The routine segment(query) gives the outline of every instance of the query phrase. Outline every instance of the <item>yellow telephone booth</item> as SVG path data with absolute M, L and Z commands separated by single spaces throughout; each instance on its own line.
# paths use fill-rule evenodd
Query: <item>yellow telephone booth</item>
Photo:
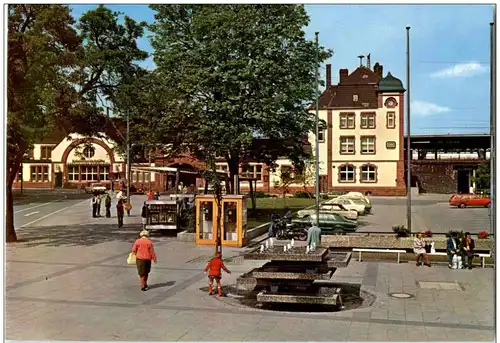
M 248 243 L 247 228 L 247 220 L 248 198 L 246 195 L 226 195 L 222 197 L 221 212 L 221 242 L 223 246 L 243 247 Z M 196 198 L 196 211 L 197 215 L 196 226 L 196 243 L 199 245 L 216 245 L 217 229 L 215 224 L 217 219 L 217 204 L 214 195 L 198 195 Z

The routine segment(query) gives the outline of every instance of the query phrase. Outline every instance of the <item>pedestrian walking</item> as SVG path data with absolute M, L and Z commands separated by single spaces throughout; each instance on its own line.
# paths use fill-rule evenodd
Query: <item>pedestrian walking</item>
M 154 194 L 150 189 L 149 192 L 147 194 L 147 200 L 153 200 Z
M 118 202 L 116 206 L 117 210 L 118 226 L 120 229 L 123 225 L 124 209 L 124 204 L 122 199 L 121 198 Z
M 221 287 L 222 269 L 229 274 L 231 273 L 225 266 L 222 260 L 222 254 L 218 251 L 213 259 L 210 260 L 204 270 L 204 273 L 208 271 L 209 287 L 208 291 L 211 296 L 213 292 L 213 280 L 215 279 L 217 287 L 218 296 L 222 296 L 222 285 Z
M 101 217 L 101 195 L 99 194 L 97 194 L 97 207 L 96 211 L 97 217 Z
M 142 229 L 144 230 L 146 228 L 147 220 L 148 210 L 148 206 L 146 205 L 146 201 L 145 201 L 142 208 L 141 212 L 142 222 Z
M 153 200 L 159 200 L 159 196 L 160 196 L 159 192 L 156 192 L 153 197 Z
M 136 263 L 138 274 L 140 278 L 141 284 L 141 291 L 145 291 L 148 290 L 147 282 L 149 274 L 151 270 L 151 260 L 156 264 L 157 262 L 157 258 L 154 249 L 153 242 L 149 238 L 149 233 L 146 229 L 140 232 L 140 238 L 136 240 L 133 246 L 132 251 L 136 256 Z
M 94 195 L 91 200 L 92 212 L 92 216 L 93 218 L 97 217 L 97 195 L 95 192 Z
M 111 210 L 110 212 L 111 205 L 111 197 L 109 193 L 107 193 L 105 199 L 106 217 L 106 218 L 110 218 L 111 216 Z

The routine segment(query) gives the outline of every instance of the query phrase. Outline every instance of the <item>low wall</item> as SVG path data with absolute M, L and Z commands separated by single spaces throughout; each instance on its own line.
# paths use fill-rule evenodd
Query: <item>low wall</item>
M 255 238 L 260 236 L 268 231 L 269 225 L 269 223 L 266 223 L 251 229 L 247 231 L 248 240 L 250 241 Z
M 177 233 L 177 238 L 179 241 L 186 242 L 195 242 L 196 234 L 197 233 L 190 233 L 186 231 L 182 231 L 182 232 Z
M 322 245 L 334 248 L 371 248 L 394 249 L 412 249 L 414 238 L 410 237 L 398 238 L 393 235 L 382 235 L 360 236 L 354 236 L 344 235 L 340 236 L 334 235 L 323 235 L 321 238 Z M 493 239 L 475 239 L 476 250 L 491 250 L 494 245 Z M 446 237 L 427 237 L 423 239 L 427 242 L 435 242 L 435 249 L 446 249 Z

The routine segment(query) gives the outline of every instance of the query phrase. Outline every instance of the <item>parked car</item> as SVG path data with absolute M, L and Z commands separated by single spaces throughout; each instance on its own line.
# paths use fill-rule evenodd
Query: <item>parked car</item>
M 107 190 L 106 186 L 104 184 L 98 183 L 93 183 L 89 186 L 85 187 L 85 192 L 88 193 L 92 194 L 97 192 L 98 193 L 105 193 Z
M 343 205 L 346 209 L 355 211 L 360 215 L 364 214 L 366 209 L 365 203 L 361 200 L 357 199 L 345 198 L 339 197 L 326 202 L 329 204 L 338 204 Z
M 319 210 L 323 213 L 330 213 L 342 215 L 348 219 L 353 220 L 357 220 L 358 216 L 357 212 L 353 210 L 349 210 L 341 204 L 321 204 Z M 315 206 L 311 206 L 304 209 L 298 211 L 297 214 L 298 218 L 306 218 L 316 213 Z
M 368 203 L 371 205 L 371 199 L 368 197 L 364 195 L 360 192 L 349 192 L 343 196 L 354 198 L 359 198 L 363 199 Z
M 356 203 L 365 205 L 365 213 L 367 213 L 371 212 L 372 206 L 371 201 L 365 197 L 351 196 L 347 194 L 348 195 L 343 195 L 337 198 L 340 199 L 350 199 L 354 201 Z
M 480 194 L 455 194 L 450 197 L 449 202 L 449 206 L 457 206 L 458 208 L 473 207 L 490 207 L 491 199 L 489 195 L 485 194 L 484 195 Z
M 319 227 L 321 228 L 322 234 L 333 235 L 341 235 L 347 232 L 354 232 L 357 227 L 357 222 L 347 219 L 343 216 L 336 214 L 319 213 Z M 316 221 L 316 214 L 312 214 L 307 218 L 295 219 L 291 220 L 293 225 L 299 227 L 311 227 L 311 221 Z

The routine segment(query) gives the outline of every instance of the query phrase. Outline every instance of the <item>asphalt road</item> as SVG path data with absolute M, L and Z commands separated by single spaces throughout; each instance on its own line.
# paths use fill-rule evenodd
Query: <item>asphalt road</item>
M 24 226 L 28 226 L 51 215 L 56 213 L 79 202 L 90 199 L 92 196 L 81 191 L 24 191 L 22 197 L 17 191 L 14 197 L 14 221 L 16 229 L 22 228 Z

